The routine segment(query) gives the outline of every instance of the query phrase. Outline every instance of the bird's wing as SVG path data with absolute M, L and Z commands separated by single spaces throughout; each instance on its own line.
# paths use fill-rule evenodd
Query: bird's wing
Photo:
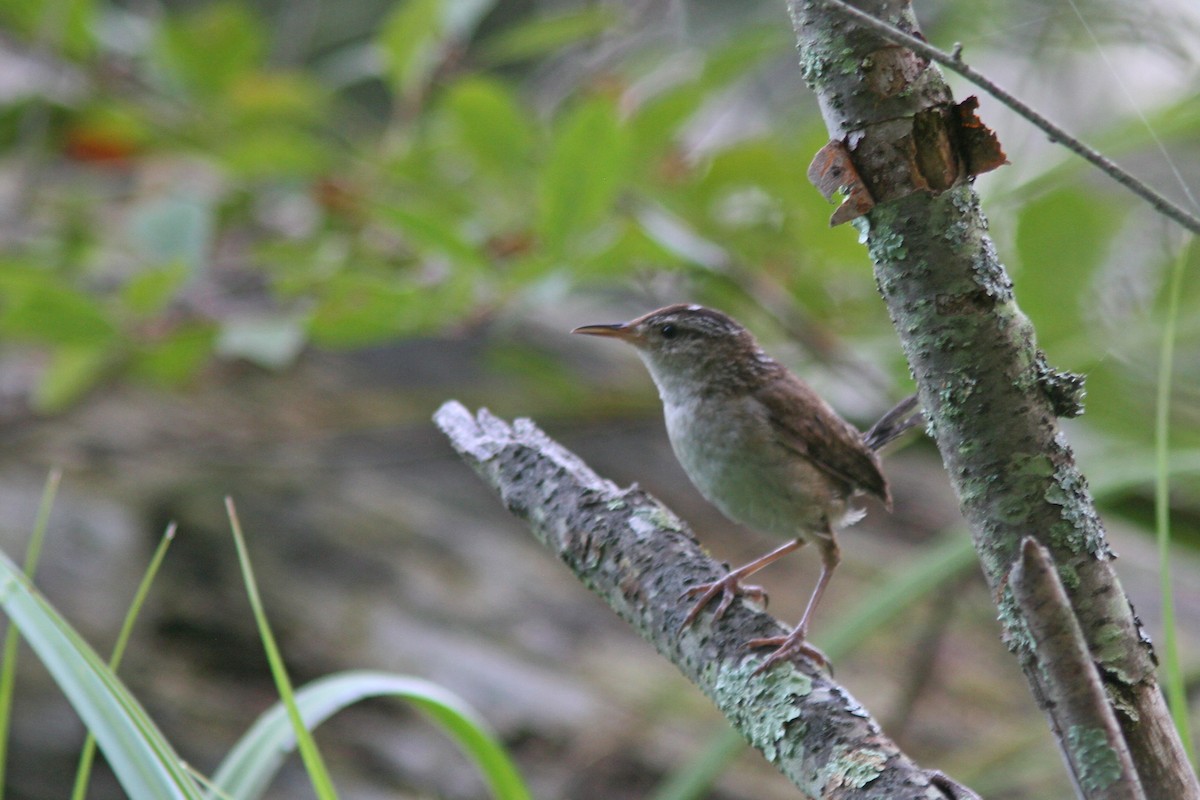
M 890 508 L 891 497 L 876 454 L 865 444 L 861 432 L 845 421 L 814 391 L 793 375 L 781 369 L 781 374 L 756 393 L 780 442 L 786 447 L 807 460 L 831 477 L 846 484 L 851 488 L 876 496 Z M 797 404 L 810 410 L 803 414 L 795 414 Z

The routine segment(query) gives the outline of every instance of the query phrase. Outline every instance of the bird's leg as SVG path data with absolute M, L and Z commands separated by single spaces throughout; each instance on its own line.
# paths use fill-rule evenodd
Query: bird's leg
M 822 568 L 819 578 L 800 621 L 791 634 L 784 636 L 769 637 L 750 640 L 746 646 L 751 648 L 764 647 L 777 647 L 755 671 L 756 676 L 780 661 L 795 655 L 805 655 L 828 667 L 828 660 L 818 648 L 805 642 L 810 619 L 836 567 L 840 561 L 840 550 L 831 530 L 817 540 L 822 556 Z
M 806 542 L 802 539 L 798 538 L 730 572 L 721 579 L 689 588 L 682 597 L 701 596 L 682 623 L 685 628 L 692 624 L 706 605 L 719 594 L 723 596 L 714 614 L 714 620 L 720 619 L 737 596 L 749 596 L 760 602 L 766 599 L 765 591 L 759 586 L 743 586 L 740 581 L 789 553 L 799 548 Z

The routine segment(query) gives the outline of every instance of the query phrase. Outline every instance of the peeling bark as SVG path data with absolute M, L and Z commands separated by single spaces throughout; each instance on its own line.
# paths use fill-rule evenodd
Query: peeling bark
M 1117 578 L 1101 522 L 1056 417 L 1078 410 L 1079 379 L 1052 372 L 1036 347 L 1034 329 L 1015 302 L 1009 278 L 999 260 L 973 188 L 963 181 L 940 193 L 919 186 L 890 188 L 886 202 L 874 188 L 903 178 L 885 159 L 856 157 L 853 167 L 877 201 L 867 214 L 856 220 L 875 266 L 875 276 L 919 388 L 920 397 L 998 603 L 1008 645 L 1017 655 L 1036 696 L 1061 732 L 1072 725 L 1051 702 L 1043 669 L 1062 669 L 1052 660 L 1039 666 L 1029 621 L 1014 601 L 1008 576 L 1027 534 L 1049 550 L 1113 709 L 1147 798 L 1200 799 L 1200 788 L 1172 725 L 1156 679 L 1152 652 Z M 911 51 L 892 52 L 894 46 L 821 0 L 790 0 L 789 5 L 805 78 L 816 93 L 831 137 L 845 141 L 870 141 L 874 151 L 902 150 L 906 142 L 883 140 L 911 120 L 953 103 L 939 70 Z M 920 37 L 910 6 L 902 0 L 860 0 L 853 5 L 896 28 Z M 887 48 L 891 80 L 881 83 L 875 74 L 878 54 Z
M 688 587 L 721 577 L 725 571 L 704 552 L 692 534 L 670 510 L 635 486 L 623 489 L 597 475 L 579 458 L 548 437 L 529 420 L 517 419 L 511 426 L 482 409 L 475 415 L 453 400 L 440 407 L 434 419 L 460 455 L 495 489 L 508 510 L 529 524 L 536 538 L 703 691 L 756 748 L 800 789 L 812 797 L 846 800 L 978 800 L 978 795 L 939 772 L 920 768 L 887 737 L 866 710 L 818 665 L 807 660 L 781 664 L 760 675 L 753 675 L 763 656 L 744 647 L 747 640 L 787 632 L 777 620 L 739 600 L 715 623 L 708 614 L 692 627 L 681 628 L 692 602 L 683 596 Z

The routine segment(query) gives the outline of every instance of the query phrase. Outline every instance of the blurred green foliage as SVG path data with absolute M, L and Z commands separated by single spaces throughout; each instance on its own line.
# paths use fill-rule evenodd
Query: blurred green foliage
M 24 397 L 34 414 L 62 413 L 108 382 L 136 382 L 174 391 L 201 380 L 214 362 L 239 360 L 282 371 L 310 348 L 358 348 L 414 338 L 487 332 L 486 324 L 588 296 L 592 305 L 700 300 L 731 311 L 767 339 L 798 341 L 819 377 L 879 393 L 864 406 L 898 394 L 906 369 L 855 230 L 827 227 L 832 209 L 807 182 L 806 166 L 828 137 L 815 101 L 803 87 L 783 2 L 678 3 L 434 0 L 279 3 L 232 0 L 132 4 L 98 0 L 0 0 L 0 51 L 14 65 L 0 89 L 0 368 L 29 380 Z M 1140 202 L 1001 114 L 985 97 L 980 116 L 996 129 L 1013 165 L 978 179 L 995 238 L 1052 366 L 1087 373 L 1087 415 L 1067 424 L 1087 474 L 1128 489 L 1106 495 L 1107 507 L 1150 529 L 1155 384 L 1166 275 L 1183 239 Z M 1077 98 L 1118 96 L 1097 54 L 1073 13 L 1030 0 L 984 4 L 960 1 L 916 5 L 931 42 L 964 42 L 966 60 L 987 70 L 989 53 L 1057 118 Z M 1195 86 L 1159 78 L 1138 114 L 1119 102 L 1060 121 L 1176 195 L 1150 129 L 1183 166 L 1199 163 L 1200 107 Z M 1173 510 L 1177 540 L 1200 540 L 1200 246 L 1191 248 L 1184 281 L 1172 403 Z M 1107 5 L 1091 24 L 1119 68 L 1149 60 L 1195 71 L 1187 27 L 1127 5 Z M 538 350 L 518 337 L 495 337 L 487 361 L 528 395 L 553 393 L 577 413 L 573 400 L 612 402 L 562 366 L 554 349 Z
M 62 411 L 104 380 L 138 380 L 169 387 L 193 381 L 214 359 L 244 359 L 269 369 L 287 367 L 306 347 L 350 348 L 430 335 L 581 291 L 618 296 L 655 286 L 728 307 L 767 335 L 798 334 L 817 360 L 836 361 L 842 337 L 893 382 L 904 370 L 854 231 L 826 227 L 831 209 L 806 182 L 806 164 L 826 138 L 813 99 L 804 96 L 783 8 L 751 3 L 743 16 L 710 9 L 712 25 L 647 33 L 637 11 L 618 4 L 511 4 L 488 0 L 409 0 L 345 14 L 373 17 L 354 29 L 333 4 L 312 4 L 309 36 L 297 45 L 294 9 L 226 0 L 142 9 L 92 0 L 6 0 L 0 14 L 17 54 L 53 66 L 63 80 L 38 83 L 0 109 L 0 144 L 18 196 L 0 247 L 0 328 L 8 353 L 37 353 L 41 371 L 29 398 L 36 412 Z M 1052 364 L 1089 373 L 1089 416 L 1107 452 L 1150 444 L 1151 404 L 1162 280 L 1179 238 L 1137 202 L 1065 157 L 1045 158 L 980 181 L 1003 254 Z M 1188 278 L 1180 327 L 1177 441 L 1196 445 L 1200 280 Z M 964 4 L 946 4 L 927 25 L 929 35 L 986 45 L 1024 6 L 966 13 Z M 1184 88 L 1143 111 L 1160 137 L 1180 152 L 1200 139 L 1200 106 Z M 1149 150 L 1147 128 L 1119 114 L 1089 137 L 1125 156 Z M 1056 13 L 1038 18 L 1045 39 L 1079 39 L 1072 17 Z

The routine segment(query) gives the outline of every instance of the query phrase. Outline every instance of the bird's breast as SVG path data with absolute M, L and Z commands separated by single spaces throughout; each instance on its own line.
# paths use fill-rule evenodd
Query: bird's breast
M 805 530 L 824 529 L 828 520 L 840 517 L 845 499 L 837 496 L 829 480 L 809 462 L 779 444 L 764 412 L 752 397 L 736 398 L 692 395 L 663 405 L 668 435 L 677 458 L 697 489 L 729 518 L 762 531 L 783 536 L 802 535 Z

